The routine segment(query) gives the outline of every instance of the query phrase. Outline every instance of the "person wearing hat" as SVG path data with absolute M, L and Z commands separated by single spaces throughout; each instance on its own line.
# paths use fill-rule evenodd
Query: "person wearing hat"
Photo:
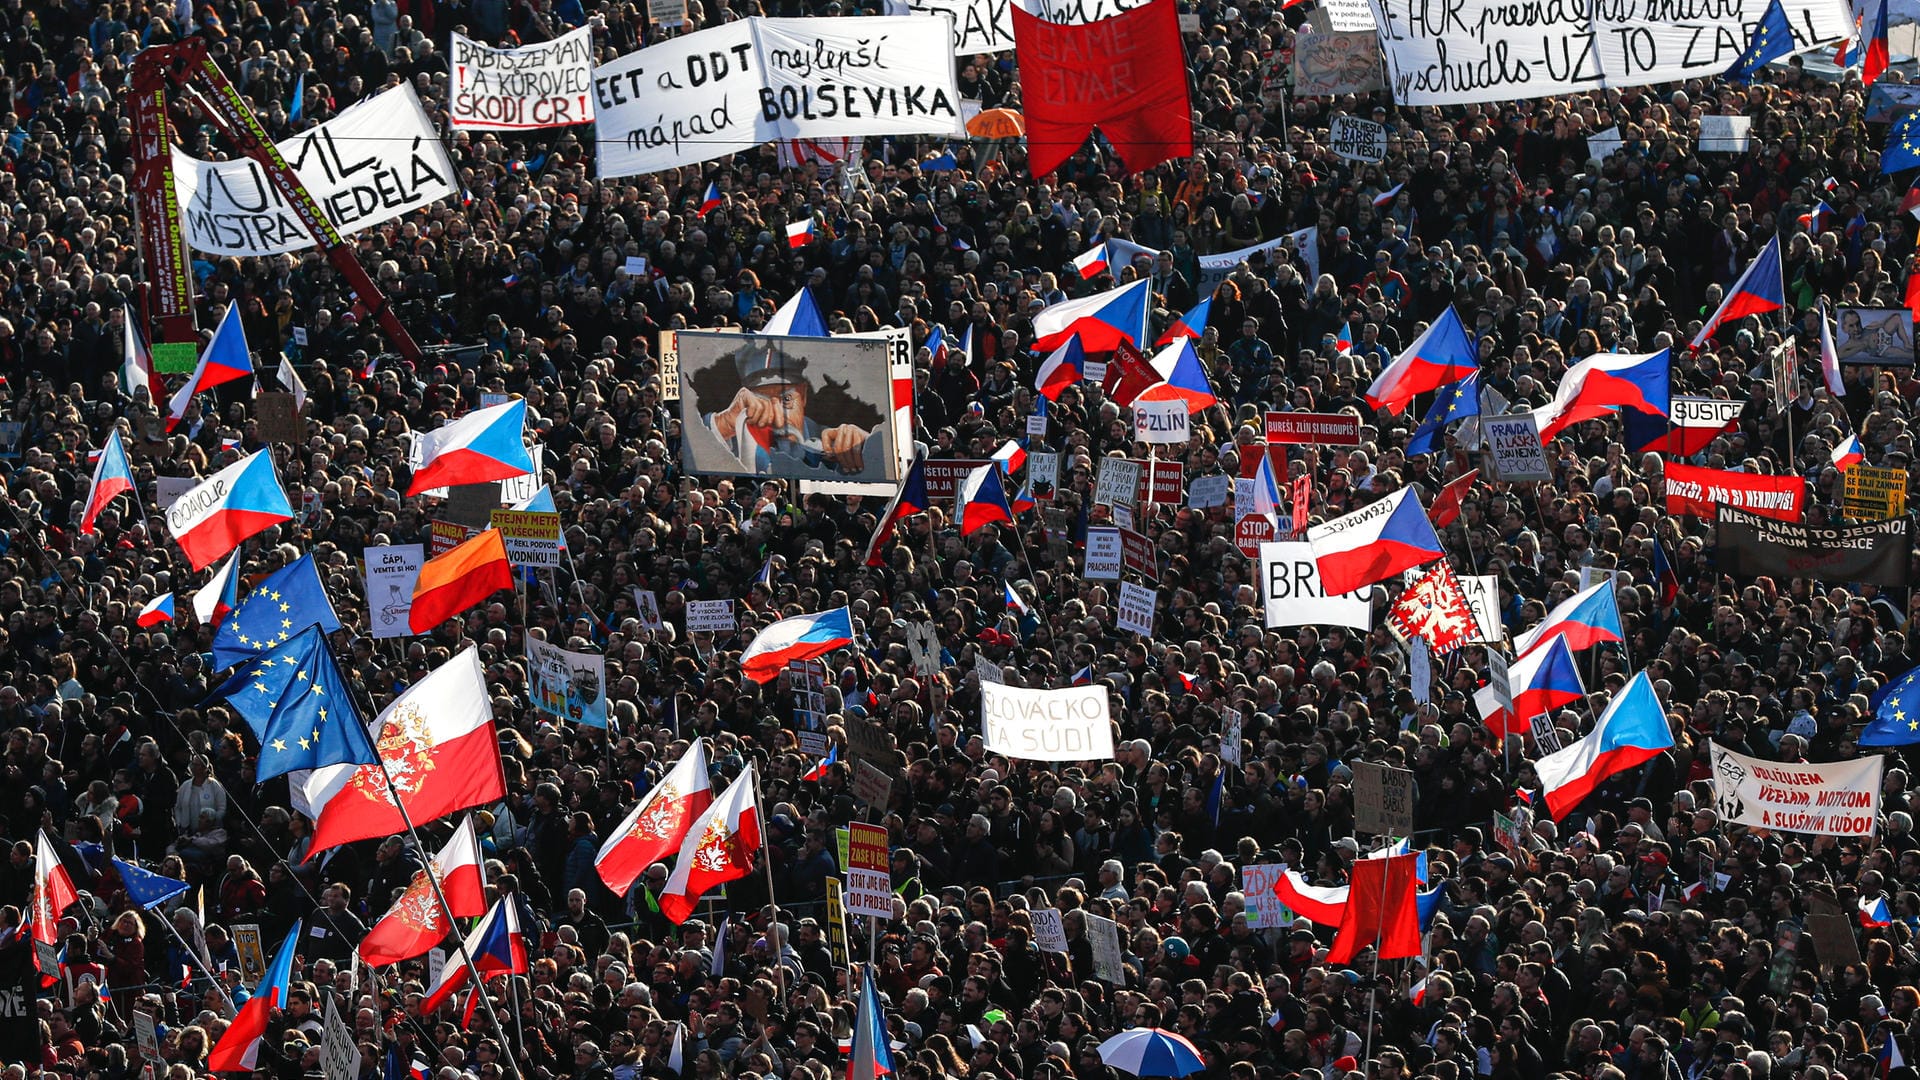
M 817 478 L 884 477 L 887 464 L 885 438 L 886 416 L 870 429 L 851 423 L 824 425 L 806 415 L 816 392 L 808 374 L 808 357 L 791 355 L 777 344 L 757 342 L 734 350 L 732 360 L 740 385 L 726 408 L 702 415 L 706 427 L 754 473 Z

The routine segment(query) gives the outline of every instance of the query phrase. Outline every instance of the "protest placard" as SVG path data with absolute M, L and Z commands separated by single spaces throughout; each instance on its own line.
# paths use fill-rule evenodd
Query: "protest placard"
M 452 30 L 450 39 L 448 105 L 449 123 L 454 128 L 509 131 L 557 127 L 594 122 L 592 29 L 585 26 L 559 37 L 518 48 L 494 48 Z

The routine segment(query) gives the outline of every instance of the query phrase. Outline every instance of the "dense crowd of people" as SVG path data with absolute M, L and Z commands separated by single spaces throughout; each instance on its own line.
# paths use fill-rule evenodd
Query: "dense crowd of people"
M 1030 178 L 1018 143 L 872 138 L 849 164 L 782 165 L 775 146 L 667 174 L 601 181 L 581 131 L 449 134 L 464 193 L 356 236 L 357 254 L 432 352 L 403 362 L 319 252 L 193 263 L 200 327 L 237 302 L 263 380 L 289 359 L 308 391 L 304 441 L 271 447 L 298 514 L 243 547 L 248 580 L 312 553 L 343 625 L 331 642 L 355 693 L 375 708 L 473 642 L 484 660 L 509 797 L 476 813 L 492 895 L 517 908 L 532 970 L 490 987 L 497 1012 L 419 1014 L 428 958 L 368 970 L 354 950 L 451 827 L 318 851 L 282 777 L 257 785 L 255 737 L 219 697 L 210 628 L 184 602 L 201 584 L 156 513 L 156 479 L 205 475 L 263 446 L 244 382 L 203 397 L 175 431 L 154 431 L 155 402 L 121 385 L 122 308 L 140 281 L 126 76 L 135 51 L 199 34 L 277 138 L 404 80 L 444 120 L 448 32 L 525 44 L 589 24 L 603 61 L 657 39 L 638 4 L 583 0 L 77 1 L 0 5 L 0 407 L 0 776 L 1 1028 L 0 1079 L 191 1080 L 248 993 L 233 928 L 254 925 L 269 951 L 298 918 L 308 930 L 254 1071 L 281 1080 L 317 1074 L 328 1003 L 353 1029 L 369 1077 L 824 1080 L 842 1070 L 857 997 L 847 962 L 871 958 L 902 1080 L 1111 1080 L 1097 1046 L 1122 1028 L 1166 1027 L 1193 1040 L 1212 1079 L 1907 1080 L 1920 993 L 1920 855 L 1904 753 L 1889 762 L 1877 834 L 1840 840 L 1727 825 L 1711 797 L 1707 744 L 1784 762 L 1850 759 L 1873 692 L 1912 667 L 1912 592 L 1720 573 L 1710 523 L 1666 514 L 1660 454 L 1627 452 L 1614 419 L 1582 422 L 1549 445 L 1550 483 L 1476 485 L 1443 537 L 1458 569 L 1499 575 L 1499 617 L 1518 634 L 1595 572 L 1614 571 L 1627 640 L 1581 656 L 1589 695 L 1552 718 L 1573 739 L 1638 670 L 1655 680 L 1677 744 L 1554 822 L 1539 806 L 1533 739 L 1489 734 L 1471 700 L 1489 677 L 1485 646 L 1451 653 L 1417 694 L 1374 589 L 1374 630 L 1268 626 L 1228 508 L 1155 507 L 1141 518 L 1158 564 L 1156 633 L 1120 633 L 1113 584 L 1083 579 L 1079 561 L 1099 458 L 1146 455 L 1097 383 L 1067 390 L 1030 446 L 1064 454 L 1057 491 L 1016 523 L 960 536 L 950 504 L 930 507 L 863 561 L 882 501 L 688 473 L 658 362 L 661 330 L 762 326 L 780 302 L 808 289 L 836 333 L 908 326 L 916 344 L 915 438 L 930 458 L 987 458 L 1034 410 L 1034 315 L 1049 303 L 1150 278 L 1153 336 L 1211 295 L 1200 354 L 1219 398 L 1168 457 L 1193 478 L 1237 473 L 1267 409 L 1357 413 L 1359 446 L 1289 448 L 1288 474 L 1309 477 L 1316 523 L 1410 486 L 1425 499 L 1478 462 L 1464 445 L 1405 453 L 1420 413 L 1375 414 L 1360 393 L 1450 303 L 1478 341 L 1482 384 L 1519 408 L 1545 404 L 1569 364 L 1598 352 L 1673 349 L 1673 390 L 1740 402 L 1740 419 L 1693 463 L 1806 478 L 1811 521 L 1838 516 L 1833 447 L 1856 432 L 1872 466 L 1912 465 L 1913 368 L 1848 365 L 1837 397 L 1807 359 L 1787 416 L 1771 410 L 1766 357 L 1784 336 L 1816 355 L 1819 303 L 1903 307 L 1915 236 L 1902 175 L 1883 175 L 1858 73 L 1825 82 L 1787 60 L 1744 88 L 1717 80 L 1448 109 L 1396 107 L 1384 91 L 1329 100 L 1262 95 L 1269 62 L 1314 29 L 1310 5 L 1191 3 L 1195 156 L 1131 174 L 1093 141 L 1055 175 Z M 424 541 L 438 501 L 406 496 L 407 438 L 478 406 L 487 393 L 524 397 L 570 553 L 564 567 L 414 639 L 373 641 L 359 560 L 365 545 Z M 1324 964 L 1331 927 L 1261 924 L 1243 870 L 1279 862 L 1332 886 L 1386 837 L 1355 836 L 1354 763 L 1411 769 L 1416 847 L 1443 893 L 1420 959 Z M 657 910 L 665 865 L 618 897 L 597 876 L 592 854 L 694 740 L 705 740 L 716 788 L 757 763 L 771 860 L 676 926 Z M 847 604 L 858 644 L 828 657 L 831 735 L 874 721 L 893 747 L 885 805 L 856 800 L 854 762 L 801 754 L 785 684 L 744 680 L 737 660 L 758 625 Z M 978 731 L 980 661 L 1023 686 L 1104 685 L 1119 734 L 1115 760 L 1051 766 L 988 752 Z M 879 822 L 889 834 L 895 914 L 838 942 L 825 902 L 842 824 Z M 525 636 L 605 654 L 611 728 L 556 721 L 529 703 Z M 1698 353 L 1683 348 L 1756 252 L 1780 236 L 1789 315 L 1744 319 Z M 60 977 L 40 981 L 23 924 L 43 829 L 83 895 L 63 916 Z M 140 495 L 78 529 L 94 450 L 118 427 L 131 450 Z M 962 91 L 986 108 L 1020 107 L 1018 71 L 1009 53 L 958 59 Z M 1366 165 L 1331 153 L 1327 126 L 1343 112 L 1389 125 L 1386 160 Z M 690 4 L 696 27 L 759 14 L 857 17 L 881 4 Z M 1318 252 L 1283 249 L 1210 283 L 1198 260 L 1316 225 Z M 151 912 L 132 902 L 110 856 L 191 886 Z M 1083 282 L 1070 262 L 1099 236 L 1159 251 Z M 1750 151 L 1702 155 L 1701 117 L 1752 116 Z M 736 634 L 686 634 L 689 600 L 738 598 Z M 1118 920 L 1124 977 L 1098 978 L 1086 915 Z M 1808 917 L 1841 912 L 1853 950 L 1815 947 Z M 909 629 L 935 624 L 939 675 L 915 670 Z M 1033 912 L 1062 910 L 1068 951 L 1041 951 Z M 181 596 L 176 621 L 141 627 L 135 615 L 162 592 Z M 1670 551 L 1679 594 L 1666 601 L 1652 568 L 1656 539 Z M 817 209 L 824 228 L 791 250 L 782 224 Z M 1882 897 L 1890 924 L 1860 928 L 1856 902 Z M 188 125 L 184 150 L 214 157 L 221 140 Z M 1600 161 L 1586 139 L 1614 126 L 1624 142 Z M 648 630 L 638 594 L 650 592 L 665 625 Z M 936 328 L 971 354 L 925 348 Z M 919 167 L 951 148 L 957 169 Z

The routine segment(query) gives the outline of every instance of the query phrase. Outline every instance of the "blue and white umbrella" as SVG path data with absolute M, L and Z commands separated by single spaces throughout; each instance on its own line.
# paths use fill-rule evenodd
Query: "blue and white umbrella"
M 1137 1028 L 1125 1031 L 1106 1040 L 1098 1049 L 1099 1058 L 1110 1067 L 1141 1077 L 1183 1077 L 1203 1071 L 1206 1067 L 1198 1051 L 1188 1039 L 1176 1032 L 1157 1028 Z

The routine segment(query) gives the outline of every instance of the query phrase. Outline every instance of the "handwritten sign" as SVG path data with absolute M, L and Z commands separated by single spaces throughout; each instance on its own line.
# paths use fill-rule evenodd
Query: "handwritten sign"
M 1328 146 L 1335 155 L 1347 160 L 1376 163 L 1385 158 L 1387 130 L 1384 125 L 1343 114 L 1333 118 L 1330 126 Z
M 508 131 L 558 127 L 594 122 L 595 114 L 591 88 L 593 63 L 592 30 L 585 26 L 557 38 L 518 48 L 498 49 L 470 39 L 456 30 L 451 33 L 450 62 L 453 73 L 448 95 L 449 121 L 453 128 Z

